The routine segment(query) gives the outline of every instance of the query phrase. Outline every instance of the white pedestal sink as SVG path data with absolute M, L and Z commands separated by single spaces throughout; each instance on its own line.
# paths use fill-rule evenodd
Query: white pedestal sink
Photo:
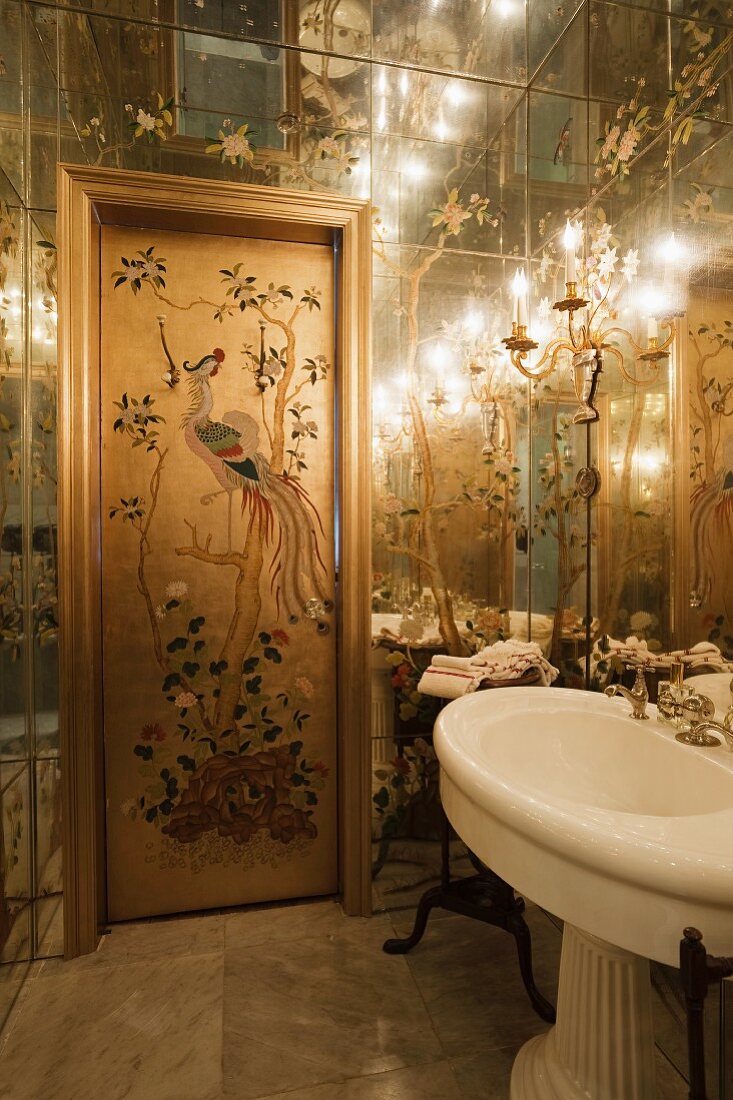
M 733 754 L 724 747 L 707 750 L 680 745 L 650 706 L 651 722 L 632 721 L 626 701 L 569 689 L 512 688 L 466 696 L 443 709 L 436 725 L 435 745 L 441 768 L 441 795 L 448 818 L 468 846 L 508 883 L 565 921 L 556 1025 L 546 1034 L 528 1042 L 518 1054 L 512 1075 L 511 1100 L 653 1100 L 655 1094 L 648 958 L 676 966 L 683 927 L 693 925 L 702 929 L 709 952 L 733 955 Z

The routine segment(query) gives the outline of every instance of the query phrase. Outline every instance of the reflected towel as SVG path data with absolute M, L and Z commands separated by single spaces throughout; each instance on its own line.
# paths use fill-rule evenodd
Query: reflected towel
M 540 673 L 540 684 L 548 687 L 560 674 L 545 658 L 539 645 L 534 642 L 523 642 L 511 639 L 494 643 L 470 657 L 455 657 L 448 655 L 436 655 L 418 683 L 418 691 L 423 694 L 451 699 L 460 697 L 477 689 L 484 680 L 511 680 L 520 678 L 532 669 Z
M 655 653 L 649 649 L 646 641 L 635 636 L 630 636 L 624 641 L 607 638 L 604 650 L 598 644 L 592 653 L 591 664 L 592 668 L 602 660 L 615 657 L 630 665 L 642 665 L 647 668 L 665 670 L 675 661 L 681 662 L 689 669 L 706 667 L 720 671 L 731 671 L 733 664 L 724 658 L 719 648 L 711 642 L 706 641 L 700 642 L 688 649 L 683 649 L 661 653 Z

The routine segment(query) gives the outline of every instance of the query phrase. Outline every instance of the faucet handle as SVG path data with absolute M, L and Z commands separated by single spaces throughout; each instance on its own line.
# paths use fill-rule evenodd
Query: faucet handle
M 682 701 L 682 715 L 684 719 L 693 723 L 714 718 L 715 712 L 715 705 L 709 697 L 701 693 L 698 693 L 693 690 L 689 696 Z
M 629 697 L 632 704 L 632 717 L 639 720 L 649 719 L 646 713 L 647 705 L 649 701 L 649 692 L 645 677 L 645 669 L 642 664 L 626 666 L 630 669 L 635 669 L 635 678 L 633 687 Z
M 629 668 L 635 668 L 635 679 L 632 691 L 640 694 L 645 693 L 647 703 L 649 697 L 648 688 L 645 677 L 645 669 L 643 665 L 639 665 L 635 666 L 626 666 Z

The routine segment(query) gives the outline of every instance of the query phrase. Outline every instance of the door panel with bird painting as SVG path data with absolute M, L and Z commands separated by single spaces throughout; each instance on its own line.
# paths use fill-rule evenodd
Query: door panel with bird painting
M 334 357 L 333 254 L 329 246 L 105 226 L 102 232 L 101 303 L 102 587 L 105 769 L 109 916 L 111 920 L 334 892 L 337 888 L 336 663 L 334 596 Z

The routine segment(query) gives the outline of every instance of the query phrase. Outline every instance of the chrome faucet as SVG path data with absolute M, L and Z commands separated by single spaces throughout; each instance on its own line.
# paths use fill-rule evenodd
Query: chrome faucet
M 631 718 L 638 720 L 646 720 L 650 717 L 646 713 L 646 709 L 649 699 L 649 694 L 645 679 L 643 666 L 637 666 L 634 684 L 631 690 L 619 684 L 613 684 L 604 689 L 604 694 L 609 698 L 619 694 L 628 701 L 632 707 Z

